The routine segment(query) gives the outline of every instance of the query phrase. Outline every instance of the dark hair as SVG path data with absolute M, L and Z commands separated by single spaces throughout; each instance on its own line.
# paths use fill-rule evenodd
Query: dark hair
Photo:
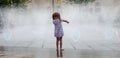
M 54 12 L 52 16 L 53 20 L 57 17 L 57 18 L 62 19 L 60 17 L 60 13 L 56 12 L 55 13 Z

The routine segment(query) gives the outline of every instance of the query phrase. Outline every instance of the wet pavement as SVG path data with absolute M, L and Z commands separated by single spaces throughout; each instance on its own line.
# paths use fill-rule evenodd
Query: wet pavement
M 110 51 L 104 50 L 103 51 L 97 50 L 90 50 L 82 49 L 84 50 L 80 49 L 76 50 L 70 49 L 66 49 L 63 51 L 59 51 L 61 50 L 56 51 L 56 49 L 52 48 L 54 49 L 50 48 L 52 49 L 45 49 L 37 48 L 33 48 L 19 47 L 6 47 L 4 51 L 1 51 L 0 56 L 0 58 L 119 58 L 120 56 L 120 51 L 114 51 L 108 50 Z

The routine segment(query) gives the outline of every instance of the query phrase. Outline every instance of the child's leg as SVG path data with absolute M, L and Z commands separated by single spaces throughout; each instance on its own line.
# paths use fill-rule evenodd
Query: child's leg
M 56 47 L 58 51 L 59 42 L 59 39 L 61 38 L 57 37 L 56 38 Z
M 60 37 L 60 49 L 62 49 L 62 37 Z
M 56 39 L 56 47 L 58 51 L 58 39 Z

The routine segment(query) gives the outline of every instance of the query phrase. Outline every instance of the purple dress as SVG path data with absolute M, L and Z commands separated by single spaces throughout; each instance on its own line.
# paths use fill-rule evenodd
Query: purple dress
M 63 22 L 58 19 L 54 19 L 56 20 L 53 20 L 53 25 L 54 23 L 55 29 L 54 36 L 57 37 L 62 37 L 64 34 L 61 22 Z

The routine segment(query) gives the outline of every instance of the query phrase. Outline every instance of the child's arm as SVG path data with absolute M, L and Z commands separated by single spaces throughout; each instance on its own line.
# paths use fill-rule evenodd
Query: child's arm
M 61 18 L 61 21 L 68 23 L 70 22 L 66 20 L 62 20 Z
M 69 23 L 69 21 L 65 20 L 61 20 L 64 22 Z

